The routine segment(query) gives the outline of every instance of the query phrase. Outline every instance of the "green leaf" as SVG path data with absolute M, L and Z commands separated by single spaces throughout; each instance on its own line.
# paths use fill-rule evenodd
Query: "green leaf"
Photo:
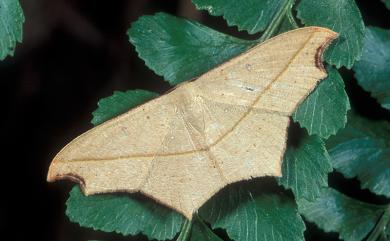
M 384 195 L 390 198 L 390 187 L 389 183 L 390 177 L 390 123 L 386 122 L 370 121 L 350 114 L 347 126 L 336 135 L 328 140 L 327 144 L 333 167 L 347 178 L 357 177 L 361 184 L 362 188 L 367 188 L 377 194 Z
M 332 170 L 329 156 L 323 142 L 319 137 L 311 136 L 306 136 L 301 142 L 297 149 L 289 148 L 284 157 L 282 168 L 282 177 L 278 179 L 279 184 L 283 185 L 284 187 L 292 190 L 296 199 L 304 198 L 310 200 L 312 200 L 319 196 L 322 188 L 328 186 L 328 175 Z
M 390 110 L 390 64 L 389 66 L 390 58 L 390 30 L 380 29 L 382 28 L 368 27 L 366 31 L 362 56 L 360 61 L 355 64 L 354 69 L 356 78 L 363 89 L 371 93 L 372 96 L 377 99 L 380 104 L 385 108 Z
M 130 90 L 125 92 L 115 91 L 113 95 L 99 100 L 98 104 L 98 108 L 92 113 L 93 117 L 91 123 L 96 126 L 114 117 L 126 112 L 128 110 L 146 102 L 147 101 L 158 96 L 158 94 L 151 92 L 143 90 Z
M 192 227 L 190 241 L 223 241 L 222 239 L 218 237 L 215 233 L 213 233 L 210 229 L 201 219 L 196 216 L 194 218 L 194 223 Z
M 338 68 L 342 66 L 349 68 L 353 67 L 354 62 L 360 58 L 364 35 L 364 24 L 359 10 L 354 0 L 301 0 L 298 6 L 297 5 L 298 16 L 306 26 L 313 25 L 326 27 L 331 29 L 340 34 L 339 38 L 328 48 L 325 54 L 325 58 L 327 62 L 334 65 Z
M 17 42 L 22 42 L 22 30 L 23 24 L 25 19 L 24 18 L 23 11 L 20 5 L 18 0 L 0 0 L 0 60 L 4 59 L 9 55 L 13 56 L 15 48 Z
M 205 204 L 200 210 L 201 217 L 211 224 L 213 229 L 222 228 L 226 230 L 230 238 L 236 241 L 268 240 L 281 241 L 289 240 L 292 241 L 304 240 L 303 233 L 306 227 L 297 211 L 295 204 L 290 200 L 281 197 L 276 195 L 262 194 L 257 194 L 255 191 L 242 188 L 228 187 Z
M 76 222 L 83 226 L 107 232 L 114 232 L 126 235 L 135 235 L 141 233 L 145 234 L 150 239 L 155 239 L 160 240 L 173 239 L 179 231 L 184 219 L 184 217 L 177 213 L 150 201 L 140 201 L 127 196 L 111 195 L 104 194 L 85 197 L 77 186 L 70 191 L 70 196 L 67 202 L 67 208 L 66 213 L 72 222 Z
M 307 129 L 310 135 L 315 134 L 326 139 L 330 136 L 336 134 L 338 130 L 344 127 L 347 121 L 347 113 L 350 108 L 349 100 L 344 88 L 344 83 L 338 71 L 332 67 L 327 68 L 328 73 L 328 77 L 320 83 L 317 87 L 299 106 L 293 115 L 293 119 L 303 127 Z
M 202 219 L 200 219 L 195 213 L 192 220 L 186 220 L 183 225 L 180 234 L 176 240 L 177 241 L 223 241 L 223 240 L 219 238 L 216 234 L 212 232 L 208 226 L 204 223 Z
M 322 192 L 320 197 L 319 197 L 313 202 L 303 199 L 298 201 L 299 210 L 309 222 L 313 222 L 322 229 L 327 232 L 338 232 L 340 238 L 346 241 L 361 241 L 371 231 L 386 207 L 361 202 L 346 196 L 330 188 L 326 188 Z
M 130 42 L 134 45 L 141 59 L 145 61 L 146 65 L 157 74 L 163 76 L 171 85 L 175 85 L 181 82 L 192 79 L 246 50 L 253 45 L 253 42 L 243 40 L 226 35 L 209 28 L 196 22 L 176 17 L 163 13 L 159 13 L 153 16 L 143 16 L 134 23 L 128 32 Z
M 269 25 L 274 16 L 282 6 L 286 0 L 243 0 L 239 1 L 235 0 L 192 0 L 198 9 L 203 10 L 207 10 L 211 15 L 216 16 L 222 16 L 227 22 L 229 26 L 237 26 L 240 31 L 245 30 L 252 34 L 262 31 Z
M 390 0 L 382 0 L 383 3 L 384 1 L 384 3 L 389 10 L 390 8 Z
M 278 29 L 277 34 L 285 33 L 286 32 L 295 29 L 299 28 L 299 27 L 292 13 L 292 9 L 288 10 L 281 23 Z

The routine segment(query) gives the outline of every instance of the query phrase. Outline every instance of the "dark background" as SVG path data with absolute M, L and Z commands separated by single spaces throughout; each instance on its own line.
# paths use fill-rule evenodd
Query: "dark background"
M 23 44 L 18 44 L 15 56 L 0 62 L 0 81 L 2 93 L 1 112 L 1 130 L 3 143 L 1 178 L 0 220 L 1 240 L 81 241 L 90 239 L 117 240 L 125 240 L 119 235 L 110 235 L 81 228 L 76 224 L 70 223 L 65 215 L 65 202 L 72 184 L 68 182 L 46 183 L 46 173 L 52 157 L 67 143 L 75 137 L 90 128 L 91 114 L 100 98 L 111 95 L 114 90 L 124 90 L 140 88 L 162 93 L 170 88 L 161 78 L 152 73 L 137 56 L 134 49 L 128 41 L 126 32 L 131 23 L 142 15 L 162 11 L 197 20 L 218 30 L 244 38 L 251 38 L 244 32 L 237 32 L 236 28 L 228 28 L 221 17 L 210 17 L 204 12 L 197 12 L 189 0 L 124 0 L 110 1 L 76 0 L 20 0 L 26 18 Z M 375 119 L 389 119 L 389 113 L 385 111 L 365 92 L 356 84 L 351 71 L 342 70 L 353 107 L 359 113 Z M 357 0 L 366 24 L 390 28 L 390 13 L 379 0 Z M 345 193 L 358 199 L 375 203 L 382 203 L 385 201 L 367 192 L 359 190 L 359 183 L 355 180 L 344 180 L 339 174 L 331 174 L 330 183 Z M 308 240 L 337 240 L 337 234 L 326 234 L 309 224 L 307 235 Z M 142 235 L 132 240 L 143 240 Z

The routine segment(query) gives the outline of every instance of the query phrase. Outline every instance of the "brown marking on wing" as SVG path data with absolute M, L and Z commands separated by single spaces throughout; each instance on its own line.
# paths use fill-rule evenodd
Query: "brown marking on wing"
M 332 41 L 338 37 L 338 35 L 333 36 L 329 37 L 328 37 L 324 43 L 318 48 L 317 47 L 317 51 L 315 55 L 315 63 L 316 67 L 320 69 L 321 71 L 326 72 L 325 68 L 323 64 L 323 54 L 325 50 L 330 44 Z

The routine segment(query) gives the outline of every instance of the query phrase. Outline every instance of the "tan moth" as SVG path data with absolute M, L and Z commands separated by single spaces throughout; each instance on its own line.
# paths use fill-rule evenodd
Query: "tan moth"
M 223 187 L 231 183 L 252 178 L 266 176 L 281 176 L 281 164 L 286 145 L 289 118 L 296 108 L 327 74 L 322 64 L 322 53 L 332 40 L 338 37 L 336 33 L 328 29 L 316 27 L 308 27 L 291 31 L 277 36 L 257 46 L 202 75 L 195 80 L 183 83 L 170 92 L 135 108 L 86 132 L 71 142 L 59 152 L 52 162 L 48 174 L 48 181 L 68 178 L 79 182 L 85 194 L 121 192 L 140 192 L 178 211 L 191 219 L 194 212 Z

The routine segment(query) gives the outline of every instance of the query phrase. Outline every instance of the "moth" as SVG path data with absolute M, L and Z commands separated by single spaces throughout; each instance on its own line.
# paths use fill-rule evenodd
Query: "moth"
M 337 37 L 337 33 L 325 28 L 315 27 L 307 27 L 284 33 L 258 45 L 202 75 L 195 80 L 183 83 L 168 93 L 135 108 L 86 132 L 65 146 L 55 157 L 50 166 L 47 178 L 49 182 L 66 178 L 78 182 L 86 195 L 117 192 L 139 192 L 181 213 L 189 219 L 208 199 L 225 186 L 238 181 L 265 176 L 281 176 L 282 159 L 286 148 L 287 132 L 291 115 L 296 108 L 327 74 L 322 64 L 322 55 L 327 46 Z

